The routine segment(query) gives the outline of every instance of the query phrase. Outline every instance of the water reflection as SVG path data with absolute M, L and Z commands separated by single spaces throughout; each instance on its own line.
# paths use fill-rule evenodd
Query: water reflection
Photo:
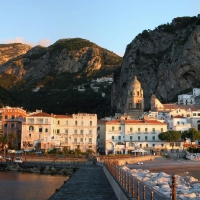
M 45 200 L 49 198 L 54 192 L 55 194 L 55 189 L 59 188 L 63 185 L 64 181 L 68 179 L 68 177 L 61 176 L 57 175 L 52 176 L 52 175 L 30 174 L 28 173 L 10 172 L 0 172 L 0 199 L 3 200 L 37 200 L 37 199 L 41 200 Z

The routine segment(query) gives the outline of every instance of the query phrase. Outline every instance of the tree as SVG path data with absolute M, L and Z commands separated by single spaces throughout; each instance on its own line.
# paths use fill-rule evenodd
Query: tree
M 4 145 L 5 147 L 8 143 L 8 138 L 4 136 L 0 136 L 0 143 L 2 151 L 4 148 Z
M 158 138 L 163 141 L 172 142 L 179 141 L 181 138 L 181 132 L 177 131 L 172 131 L 174 130 L 170 131 L 169 131 L 161 133 L 158 135 Z
M 64 155 L 66 155 L 70 153 L 70 150 L 66 147 L 64 147 L 62 151 Z
M 12 133 L 10 133 L 7 138 L 8 140 L 8 144 L 10 149 L 14 149 L 15 148 L 14 143 L 17 139 L 18 141 L 18 136 L 17 138 L 16 134 Z
M 77 155 L 81 154 L 81 150 L 78 148 L 76 148 L 74 152 L 74 155 Z
M 87 149 L 86 152 L 86 154 L 91 155 L 95 152 L 94 151 L 90 149 Z
M 183 132 L 181 136 L 181 138 L 185 140 L 186 138 L 190 138 L 192 143 L 193 142 L 196 140 L 200 140 L 200 132 L 198 131 L 194 128 L 190 128 L 189 130 Z

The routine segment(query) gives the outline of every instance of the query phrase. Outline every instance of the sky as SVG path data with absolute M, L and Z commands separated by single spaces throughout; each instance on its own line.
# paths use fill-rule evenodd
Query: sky
M 140 33 L 146 29 L 152 30 L 156 27 L 162 24 L 170 23 L 173 18 L 187 16 L 197 16 L 200 12 L 200 0 L 116 0 L 5 0 L 0 0 L 0 22 L 1 26 L 0 33 L 0 44 L 19 42 L 33 46 L 37 45 L 48 46 L 56 42 L 57 40 L 67 38 L 81 38 L 86 39 L 121 56 L 123 56 L 127 45 Z

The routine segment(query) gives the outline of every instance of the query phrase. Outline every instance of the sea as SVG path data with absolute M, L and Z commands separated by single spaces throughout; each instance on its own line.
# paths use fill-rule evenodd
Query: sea
M 54 175 L 34 174 L 27 173 L 11 172 L 2 172 L 1 170 L 0 175 L 0 200 L 46 200 L 51 197 L 50 196 L 54 194 L 56 189 L 60 188 L 68 178 L 67 176 Z

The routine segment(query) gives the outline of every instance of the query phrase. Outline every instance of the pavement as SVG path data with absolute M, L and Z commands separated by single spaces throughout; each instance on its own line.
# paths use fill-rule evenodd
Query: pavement
M 78 165 L 79 169 L 60 187 L 49 199 L 50 200 L 117 200 L 117 198 L 103 170 L 103 167 L 98 165 Z

